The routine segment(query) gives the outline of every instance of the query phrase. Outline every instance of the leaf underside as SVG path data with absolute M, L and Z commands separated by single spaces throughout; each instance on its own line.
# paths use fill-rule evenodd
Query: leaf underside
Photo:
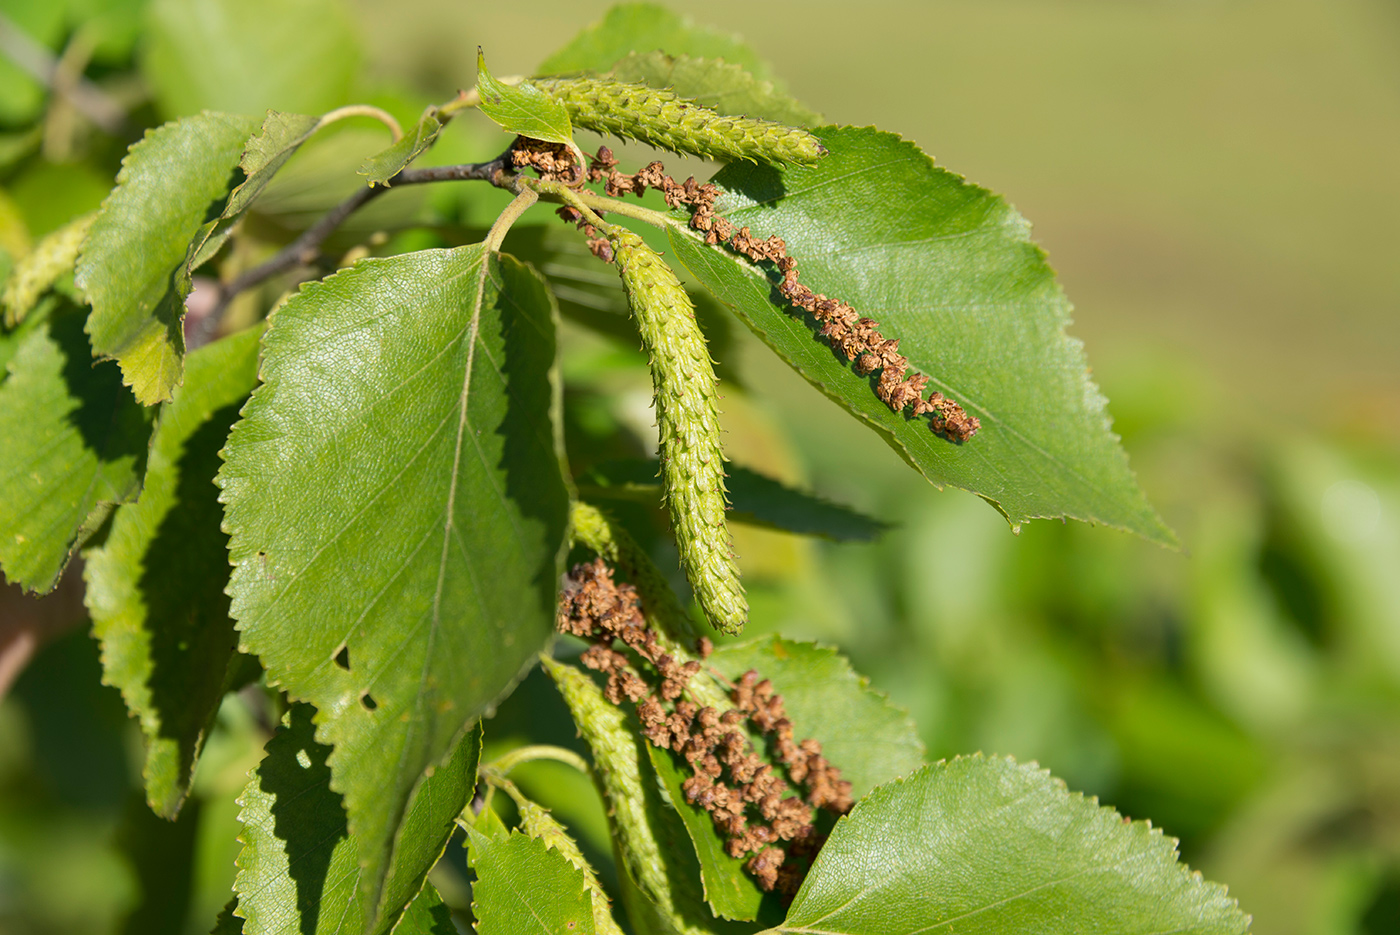
M 768 81 L 757 78 L 742 66 L 726 61 L 653 51 L 645 53 L 633 52 L 611 66 L 611 75 L 621 81 L 639 83 L 655 88 L 671 90 L 679 96 L 693 101 L 722 115 L 741 115 L 761 118 L 793 126 L 812 126 L 823 122 L 820 115 L 801 104 Z
M 148 746 L 144 772 L 149 804 L 160 815 L 173 818 L 184 800 L 202 744 L 224 692 L 236 642 L 225 591 L 229 570 L 221 510 L 213 480 L 220 464 L 218 455 L 243 400 L 255 385 L 260 326 L 215 342 L 189 355 L 186 381 L 163 411 L 153 437 L 140 501 L 118 507 L 103 545 L 85 553 L 86 602 L 102 652 L 105 682 L 120 689 L 130 711 L 138 717 Z
M 234 569 L 229 588 L 244 650 L 258 654 L 272 683 L 318 708 L 318 740 L 331 746 L 332 787 L 343 797 L 363 868 L 361 897 L 374 906 L 385 883 L 389 852 L 412 790 L 425 770 L 440 762 L 467 727 L 507 690 L 551 635 L 567 507 L 553 420 L 554 308 L 541 279 L 518 261 L 473 246 L 366 261 L 303 289 L 276 312 L 264 341 L 262 381 L 231 433 L 219 478 Z
M 486 67 L 484 57 L 479 52 L 477 88 L 480 96 L 479 110 L 508 132 L 538 140 L 563 144 L 572 144 L 572 129 L 565 105 L 530 84 L 506 85 L 494 78 Z
M 1221 886 L 1206 882 L 1177 861 L 1174 841 L 1144 822 L 1127 822 L 1113 810 L 1075 793 L 1037 767 L 979 755 L 931 765 L 907 778 L 879 787 L 835 826 L 777 932 L 841 935 L 908 935 L 926 933 L 1053 935 L 1068 932 L 1140 935 L 1168 932 L 1196 935 L 1238 935 L 1247 931 L 1249 921 Z
M 438 107 L 429 106 L 416 124 L 398 141 L 376 155 L 369 157 L 360 169 L 359 174 L 364 175 L 368 184 L 384 184 L 413 162 L 433 145 L 445 124 L 438 118 Z
M 768 263 L 762 268 L 723 248 L 706 246 L 694 231 L 672 229 L 668 236 L 678 258 L 706 288 L 732 309 L 796 371 L 870 427 L 930 481 L 977 492 L 1015 524 L 1034 518 L 1071 518 L 1122 528 L 1163 544 L 1175 543 L 1139 488 L 1105 410 L 1105 400 L 1089 377 L 1081 343 L 1065 335 L 1071 309 L 1025 222 L 1003 199 L 938 167 L 910 142 L 872 128 L 818 128 L 829 153 L 812 170 L 731 164 L 712 180 L 724 190 L 717 211 L 758 238 L 779 235 L 798 262 L 802 282 L 875 320 L 885 339 L 899 339 L 899 352 L 939 390 L 982 420 L 981 432 L 961 445 L 934 435 L 926 418 L 893 413 L 874 393 L 876 375 L 862 376 L 820 336 L 812 316 L 785 303 L 775 290 L 782 277 Z

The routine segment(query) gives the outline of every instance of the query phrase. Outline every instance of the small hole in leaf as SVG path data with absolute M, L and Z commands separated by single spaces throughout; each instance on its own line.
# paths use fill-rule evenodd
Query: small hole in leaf
M 334 655 L 334 662 L 341 668 L 348 671 L 350 668 L 350 663 L 349 659 L 348 646 L 342 645 L 338 652 Z
M 366 710 L 373 711 L 377 709 L 378 703 L 375 701 L 370 693 L 366 692 L 361 697 L 361 703 L 365 708 Z

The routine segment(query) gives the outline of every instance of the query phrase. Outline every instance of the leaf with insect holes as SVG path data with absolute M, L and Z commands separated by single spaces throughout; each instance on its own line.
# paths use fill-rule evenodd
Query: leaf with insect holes
M 94 363 L 83 327 L 86 310 L 60 295 L 45 299 L 15 334 L 19 337 L 10 353 L 7 378 L 0 385 L 0 565 L 7 580 L 31 591 L 47 592 L 55 585 L 69 559 L 105 521 L 116 504 L 134 500 L 140 491 L 154 411 L 139 404 L 124 385 L 115 363 Z
M 780 236 L 798 264 L 801 282 L 873 319 L 886 339 L 897 339 L 911 366 L 983 423 L 978 434 L 959 445 L 933 434 L 928 418 L 895 413 L 874 393 L 875 375 L 863 376 L 820 335 L 813 317 L 779 298 L 780 274 L 721 247 L 706 246 L 699 234 L 679 224 L 668 234 L 677 259 L 803 377 L 866 424 L 930 481 L 971 490 L 989 501 L 1014 524 L 1035 518 L 1068 517 L 1125 529 L 1165 545 L 1176 542 L 1138 486 L 1105 409 L 1105 400 L 1089 377 L 1081 343 L 1065 335 L 1070 306 L 1024 220 L 1001 198 L 935 166 L 915 145 L 872 128 L 818 128 L 829 154 L 810 170 L 731 164 L 712 180 L 723 190 L 716 210 L 757 237 Z
M 494 78 L 487 68 L 483 54 L 479 48 L 477 86 L 480 97 L 479 110 L 508 132 L 534 139 L 572 146 L 572 129 L 567 111 L 564 105 L 529 84 L 507 85 Z
M 781 925 L 773 933 L 845 935 L 909 935 L 916 932 L 974 934 L 1084 932 L 1145 935 L 1168 932 L 1195 935 L 1243 935 L 1250 923 L 1222 886 L 1206 882 L 1178 862 L 1174 842 L 1145 822 L 1131 822 L 1093 800 L 1067 791 L 1062 783 L 1037 767 L 979 755 L 928 766 L 906 778 L 878 787 L 838 823 L 813 865 Z
M 429 106 L 412 129 L 399 140 L 383 151 L 368 158 L 359 171 L 370 185 L 383 185 L 432 147 L 445 124 L 437 106 Z
M 362 867 L 361 898 L 376 906 L 411 793 L 425 771 L 442 762 L 461 733 L 508 690 L 552 635 L 568 505 L 556 432 L 559 398 L 555 384 L 555 310 L 544 283 L 529 267 L 476 245 L 367 260 L 301 290 L 276 311 L 263 343 L 262 380 L 229 437 L 220 482 L 230 540 L 232 611 L 246 649 L 259 655 L 270 683 L 317 707 L 319 742 L 329 744 L 333 789 L 343 796 Z
M 85 552 L 85 600 L 102 653 L 105 683 L 119 688 L 130 712 L 138 718 L 148 747 L 143 772 L 149 805 L 159 815 L 173 819 L 187 795 L 195 766 L 229 681 L 242 669 L 235 662 L 236 635 L 229 615 L 227 538 L 221 530 L 222 513 L 213 479 L 221 463 L 218 454 L 240 407 L 256 383 L 261 326 L 210 343 L 189 355 L 186 381 L 163 411 L 152 437 L 144 487 L 139 501 L 118 507 L 103 545 Z
M 468 803 L 475 785 L 481 733 L 479 726 L 466 735 L 447 762 L 425 778 L 416 791 L 396 845 L 382 908 L 374 919 L 366 918 L 357 895 L 362 871 L 356 839 L 348 834 L 343 798 L 330 788 L 329 748 L 315 741 L 311 706 L 296 703 L 266 746 L 266 754 L 240 797 L 243 848 L 238 857 L 234 886 L 245 935 L 386 935 L 391 929 L 403 933 L 412 920 L 435 916 L 436 893 L 428 898 L 428 905 L 403 911 L 408 902 L 432 891 L 423 879 L 442 853 L 454 829 L 456 817 Z
M 105 201 L 84 243 L 78 260 L 76 282 L 93 306 L 87 326 L 95 356 L 117 359 L 125 381 L 142 404 L 151 405 L 168 399 L 182 378 L 185 344 L 182 329 L 185 300 L 192 287 L 187 265 L 192 245 L 208 237 L 208 217 L 221 215 L 230 191 L 237 182 L 245 141 L 258 129 L 258 121 L 250 117 L 208 112 L 151 130 L 127 154 L 115 188 Z

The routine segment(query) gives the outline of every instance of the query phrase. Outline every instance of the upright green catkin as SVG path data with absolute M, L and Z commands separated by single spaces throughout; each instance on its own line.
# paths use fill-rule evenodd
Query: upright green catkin
M 774 164 L 793 163 L 811 166 L 826 152 L 817 138 L 807 131 L 756 118 L 723 115 L 668 91 L 602 78 L 539 78 L 528 82 L 564 104 L 574 126 L 636 140 L 677 153 L 698 155 L 726 162 L 741 160 Z
M 619 227 L 608 230 L 618 269 L 651 364 L 665 499 L 671 516 L 682 567 L 709 621 L 725 633 L 738 634 L 746 622 L 748 608 L 726 523 L 726 500 L 715 372 L 690 299 L 670 268 L 636 234 Z

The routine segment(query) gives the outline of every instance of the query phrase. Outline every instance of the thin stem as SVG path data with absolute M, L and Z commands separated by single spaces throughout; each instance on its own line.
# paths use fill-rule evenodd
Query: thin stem
M 490 770 L 504 776 L 523 763 L 546 759 L 560 762 L 572 767 L 586 775 L 590 775 L 591 771 L 587 762 L 576 753 L 566 748 L 550 745 L 527 745 L 510 751 L 483 767 L 483 771 Z
M 386 125 L 390 131 L 394 143 L 399 142 L 403 136 L 403 131 L 397 120 L 386 111 L 373 105 L 361 104 L 354 104 L 345 106 L 326 113 L 319 118 L 316 129 L 324 127 L 339 120 L 356 116 L 363 116 L 375 119 Z
M 499 252 L 500 246 L 512 225 L 521 217 L 526 210 L 537 202 L 539 198 L 538 194 L 527 188 L 520 191 L 508 206 L 502 212 L 493 224 L 484 242 L 486 249 L 491 252 Z

